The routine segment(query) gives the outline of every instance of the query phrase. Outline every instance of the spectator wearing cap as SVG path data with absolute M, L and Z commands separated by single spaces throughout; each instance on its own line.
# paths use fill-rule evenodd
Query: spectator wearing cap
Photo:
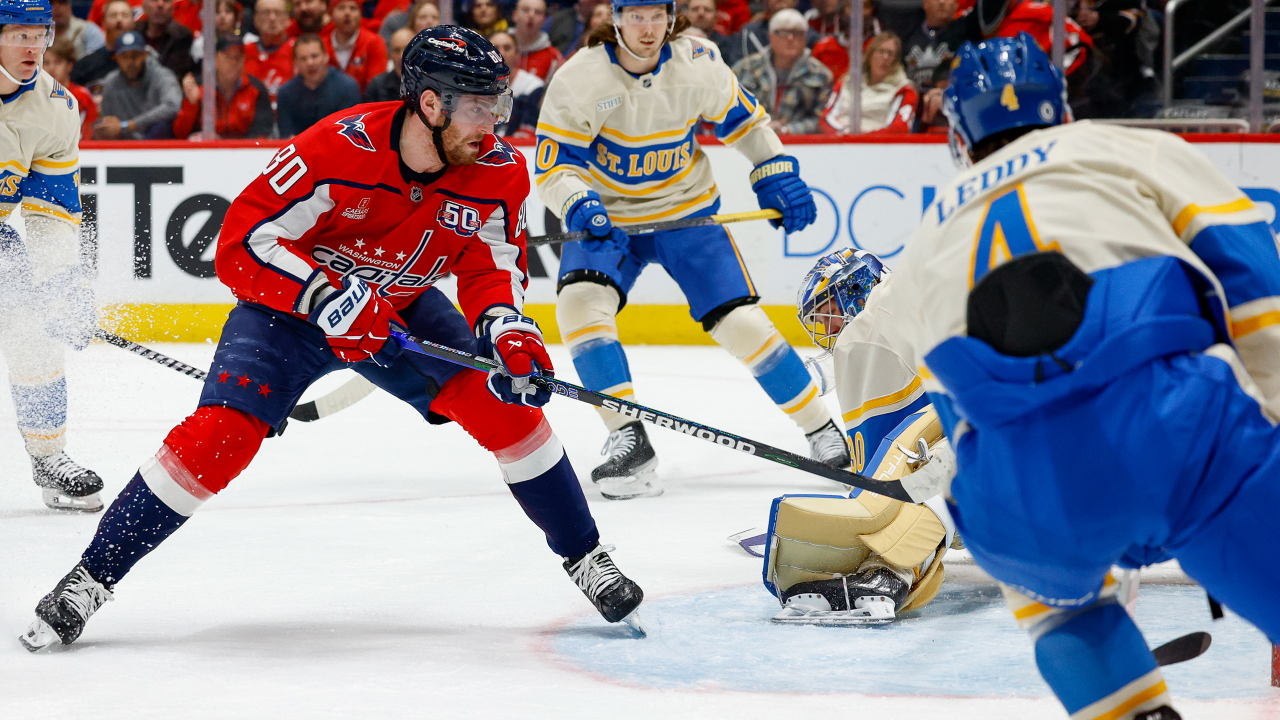
M 548 82 L 555 70 L 563 61 L 563 56 L 551 43 L 550 36 L 541 29 L 546 21 L 547 6 L 545 0 L 517 0 L 513 14 L 513 22 L 514 30 L 510 31 L 519 51 L 519 63 L 517 67 L 527 71 Z
M 254 23 L 258 32 L 258 40 L 245 44 L 246 72 L 264 84 L 274 101 L 281 85 L 294 76 L 293 46 L 294 40 L 287 34 L 290 18 L 286 0 L 258 0 L 255 7 Z
M 192 31 L 173 19 L 174 0 L 143 0 L 143 7 L 147 18 L 136 23 L 136 31 L 144 37 L 147 45 L 157 53 L 160 63 L 173 72 L 176 78 L 184 76 L 194 68 L 194 62 L 190 50 L 194 37 Z
M 714 45 L 723 52 L 722 48 L 730 43 L 729 37 L 716 31 L 717 13 L 716 0 L 689 0 L 685 13 L 689 18 L 693 28 L 701 30 Z
M 861 95 L 861 132 L 867 134 L 899 134 L 912 132 L 919 96 L 907 75 L 901 60 L 902 41 L 894 32 L 885 32 L 872 39 L 863 57 Z M 851 127 L 852 99 L 849 90 L 849 76 L 847 72 L 839 81 L 823 114 L 821 128 L 823 132 L 831 134 L 849 132 Z
M 115 57 L 119 67 L 107 76 L 103 86 L 102 117 L 93 128 L 93 139 L 151 139 L 172 137 L 172 122 L 182 103 L 182 91 L 176 76 L 153 55 L 140 32 L 133 30 L 122 34 L 116 43 Z
M 395 11 L 387 15 L 379 31 L 380 36 L 389 43 L 392 35 L 401 28 L 408 28 L 412 30 L 414 35 L 424 29 L 440 25 L 440 12 L 437 4 L 438 0 L 418 0 L 405 11 Z
M 534 140 L 539 110 L 545 91 L 546 83 L 536 75 L 526 70 L 516 69 L 510 83 L 512 98 L 512 109 L 509 121 L 495 128 L 495 134 Z M 489 39 L 502 56 L 508 67 L 514 67 L 519 60 L 519 52 L 514 37 L 508 32 L 494 33 Z
M 245 51 L 242 38 L 235 34 L 225 34 L 218 37 L 215 48 L 216 111 L 215 133 L 218 138 L 256 138 L 270 136 L 274 123 L 269 93 L 261 82 L 245 73 Z M 184 96 L 182 106 L 173 123 L 174 136 L 181 140 L 202 132 L 202 101 L 203 89 L 198 79 L 190 74 L 184 77 L 182 85 Z
M 72 41 L 78 59 L 97 49 L 104 47 L 106 43 L 106 38 L 101 28 L 73 15 L 70 0 L 52 0 L 52 14 L 54 22 L 55 38 L 65 38 Z
M 326 0 L 296 0 L 293 4 L 293 20 L 286 31 L 289 36 L 296 38 L 308 33 L 317 34 L 323 34 L 330 21 L 327 11 L 328 6 Z
M 773 119 L 771 126 L 777 133 L 808 134 L 817 132 L 820 113 L 827 103 L 832 89 L 833 77 L 829 69 L 813 57 L 805 45 L 807 26 L 803 16 L 794 9 L 783 9 L 774 14 L 769 23 L 769 47 L 740 61 L 733 69 L 743 87 L 750 91 L 769 111 Z
M 215 11 L 215 37 L 220 37 L 225 34 L 240 34 L 241 10 L 238 0 L 216 0 Z M 201 66 L 203 59 L 204 46 L 201 27 L 193 28 L 194 38 L 190 51 L 191 56 L 195 65 L 194 72 Z
M 294 46 L 294 57 L 297 75 L 280 87 L 277 97 L 277 120 L 281 138 L 291 137 L 305 130 L 326 116 L 360 103 L 360 88 L 354 79 L 330 65 L 325 43 L 316 34 L 306 34 L 296 39 Z
M 81 138 L 90 138 L 92 126 L 98 115 L 98 109 L 87 88 L 70 81 L 70 73 L 75 61 L 75 49 L 73 41 L 68 38 L 59 38 L 45 51 L 43 66 L 44 70 L 76 98 L 81 120 Z
M 118 66 L 114 58 L 114 48 L 120 36 L 124 33 L 135 29 L 133 8 L 127 0 L 108 0 L 103 7 L 103 25 L 106 41 L 104 46 L 78 59 L 70 74 L 72 82 L 88 87 L 91 91 L 99 87 L 103 79 Z
M 372 79 L 386 71 L 388 58 L 385 44 L 379 35 L 363 28 L 361 24 L 361 6 L 357 0 L 331 0 L 329 11 L 333 23 L 331 32 L 323 38 L 331 65 L 343 71 L 357 82 L 361 93 Z
M 394 33 L 389 44 L 388 51 L 392 65 L 392 70 L 377 76 L 369 83 L 364 92 L 363 97 L 363 102 L 380 102 L 396 100 L 400 100 L 400 93 L 403 52 L 408 43 L 413 39 L 414 33 L 408 28 L 401 28 Z

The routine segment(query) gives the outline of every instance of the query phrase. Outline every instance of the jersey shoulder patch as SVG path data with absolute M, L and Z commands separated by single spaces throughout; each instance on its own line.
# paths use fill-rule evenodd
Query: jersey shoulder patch
M 369 113 L 368 112 L 344 117 L 333 123 L 339 127 L 338 134 L 350 141 L 356 148 L 376 153 L 376 148 L 366 130 L 364 119 Z
M 715 53 L 712 49 L 697 42 L 692 42 L 692 54 L 691 59 L 697 60 L 696 59 L 703 56 L 709 56 L 711 60 L 715 60 Z
M 53 89 L 50 95 L 51 99 L 65 102 L 68 109 L 75 110 L 75 103 L 73 94 L 54 80 L 53 85 Z
M 515 148 L 500 137 L 494 135 L 493 147 L 479 156 L 475 164 L 497 167 L 517 164 L 519 155 Z

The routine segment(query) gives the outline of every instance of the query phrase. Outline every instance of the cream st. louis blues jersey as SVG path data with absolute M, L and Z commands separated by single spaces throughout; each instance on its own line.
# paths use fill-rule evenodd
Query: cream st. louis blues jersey
M 784 153 L 783 146 L 771 128 L 768 112 L 740 84 L 714 48 L 689 37 L 676 37 L 662 48 L 658 68 L 637 78 L 617 64 L 617 47 L 610 43 L 580 50 L 557 71 L 546 92 L 537 126 L 536 179 L 539 197 L 558 216 L 563 217 L 566 204 L 589 189 L 598 192 L 614 224 L 624 225 L 685 217 L 714 207 L 720 198 L 709 163 L 694 136 L 703 120 L 714 124 L 717 138 L 735 147 L 755 165 Z
M 79 198 L 78 145 L 80 137 L 80 116 L 75 97 L 41 69 L 34 83 L 23 86 L 0 106 L 0 219 L 6 219 L 19 208 L 28 228 L 24 238 L 33 264 L 34 282 L 38 284 L 65 268 L 78 262 L 78 229 L 81 219 L 81 206 Z
M 1014 256 L 1041 250 L 1057 250 L 1089 274 L 1153 256 L 1174 256 L 1197 270 L 1225 303 L 1226 316 L 1220 318 L 1273 417 L 1280 406 L 1280 249 L 1261 211 L 1200 152 L 1171 133 L 1095 124 L 1083 121 L 1029 133 L 969 169 L 940 190 L 908 245 L 894 278 L 894 291 L 883 304 L 901 324 L 911 359 L 929 392 L 944 390 L 925 366 L 924 358 L 945 340 L 967 334 L 966 313 L 968 293 L 985 273 Z

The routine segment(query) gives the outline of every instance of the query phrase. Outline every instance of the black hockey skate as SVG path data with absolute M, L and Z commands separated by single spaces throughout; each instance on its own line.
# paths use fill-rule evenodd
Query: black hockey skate
M 842 470 L 851 470 L 851 454 L 846 436 L 836 425 L 833 420 L 829 422 L 814 432 L 806 434 L 810 449 L 810 458 L 831 468 Z
M 646 634 L 639 622 L 637 610 L 643 599 L 643 591 L 636 583 L 623 575 L 616 567 L 607 553 L 613 550 L 615 546 L 598 544 L 578 560 L 566 559 L 563 564 L 564 569 L 607 621 L 611 623 L 623 621 L 642 637 Z
M 606 461 L 591 472 L 592 482 L 600 484 L 601 494 L 608 499 L 620 500 L 662 495 L 663 489 L 656 475 L 657 457 L 641 421 L 633 421 L 610 433 L 601 454 L 607 456 Z
M 50 509 L 92 513 L 103 510 L 103 504 L 98 494 L 103 488 L 103 482 L 96 473 L 79 465 L 64 452 L 45 457 L 31 457 L 34 482 L 43 489 L 43 501 Z
M 82 564 L 77 564 L 36 607 L 36 619 L 19 638 L 23 646 L 31 652 L 38 652 L 56 644 L 69 645 L 79 637 L 87 621 L 104 603 L 113 599 L 111 589 L 97 581 Z
M 782 596 L 783 610 L 773 618 L 773 622 L 795 624 L 844 625 L 878 624 L 892 622 L 903 605 L 911 586 L 888 568 L 875 566 L 854 574 L 826 580 L 797 583 L 784 591 Z
M 1134 720 L 1182 720 L 1181 715 L 1174 710 L 1169 705 L 1164 705 L 1154 710 L 1136 714 Z

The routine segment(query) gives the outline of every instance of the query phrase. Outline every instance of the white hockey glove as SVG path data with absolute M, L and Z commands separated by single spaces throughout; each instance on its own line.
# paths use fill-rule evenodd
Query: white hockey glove
M 927 460 L 918 470 L 901 478 L 901 484 L 915 502 L 920 503 L 941 494 L 949 493 L 949 487 L 957 472 L 956 456 L 948 439 L 944 438 L 937 442 L 930 448 L 926 448 L 928 453 Z

